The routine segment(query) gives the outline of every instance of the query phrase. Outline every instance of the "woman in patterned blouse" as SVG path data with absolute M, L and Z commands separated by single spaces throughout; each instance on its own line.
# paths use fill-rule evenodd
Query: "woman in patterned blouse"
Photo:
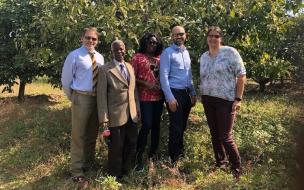
M 238 149 L 233 139 L 232 132 L 235 117 L 238 110 L 240 109 L 244 86 L 246 79 L 246 71 L 241 57 L 237 50 L 232 47 L 222 45 L 222 33 L 219 27 L 212 26 L 208 29 L 207 36 L 207 43 L 210 50 L 201 55 L 200 60 L 200 90 L 202 95 L 201 99 L 203 104 L 205 113 L 212 138 L 212 143 L 215 155 L 216 162 L 216 166 L 222 169 L 226 169 L 227 165 L 227 156 L 228 156 L 233 175 L 238 180 L 241 174 L 241 160 Z
M 150 131 L 151 131 L 151 144 L 148 156 L 151 161 L 155 158 L 159 143 L 160 123 L 163 106 L 164 101 L 162 92 L 160 87 L 159 76 L 159 69 L 160 59 L 159 57 L 163 49 L 163 45 L 160 39 L 156 34 L 151 33 L 147 33 L 140 39 L 140 46 L 138 52 L 132 57 L 131 64 L 133 65 L 136 77 L 137 85 L 139 94 L 142 125 L 138 137 L 137 145 L 136 168 L 134 168 L 138 171 L 143 170 L 143 166 L 144 166 L 142 157 L 147 143 L 147 138 Z

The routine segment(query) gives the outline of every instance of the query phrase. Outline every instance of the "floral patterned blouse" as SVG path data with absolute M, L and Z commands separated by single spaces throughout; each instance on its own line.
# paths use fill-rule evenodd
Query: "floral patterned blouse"
M 227 46 L 222 46 L 219 51 L 218 55 L 214 58 L 210 57 L 209 52 L 208 51 L 201 55 L 200 60 L 200 84 L 199 88 L 200 88 L 201 95 L 206 95 L 221 98 L 229 101 L 233 101 L 236 96 L 236 77 L 247 74 L 241 57 L 235 48 Z
M 145 81 L 151 84 L 155 84 L 159 85 L 159 72 L 160 58 L 158 57 L 150 57 L 144 54 L 140 53 L 136 53 L 132 58 L 131 63 L 134 69 L 136 78 L 137 79 Z M 139 97 L 140 101 L 157 101 L 161 99 L 162 99 L 163 95 L 161 90 L 152 90 L 144 86 L 140 85 L 139 87 L 138 85 Z

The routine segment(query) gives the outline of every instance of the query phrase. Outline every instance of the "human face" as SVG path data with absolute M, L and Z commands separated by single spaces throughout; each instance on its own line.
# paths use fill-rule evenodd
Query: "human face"
M 207 41 L 209 48 L 214 48 L 212 49 L 216 48 L 214 49 L 220 48 L 222 39 L 220 33 L 219 33 L 215 30 L 210 31 L 207 35 Z
M 113 54 L 115 60 L 119 61 L 117 62 L 122 62 L 124 60 L 125 52 L 125 45 L 122 43 L 115 43 L 117 44 L 113 44 L 112 54 Z
M 184 28 L 180 26 L 177 26 L 173 28 L 172 31 L 171 37 L 174 43 L 178 46 L 183 46 L 186 39 L 186 34 Z
M 146 53 L 149 54 L 154 54 L 156 50 L 157 44 L 158 46 L 158 42 L 156 38 L 157 37 L 152 36 L 154 37 L 149 38 L 148 42 L 147 40 L 146 49 Z
M 84 36 L 82 38 L 82 43 L 88 50 L 90 52 L 94 50 L 98 42 L 98 36 L 95 31 L 91 31 L 90 30 L 86 31 Z

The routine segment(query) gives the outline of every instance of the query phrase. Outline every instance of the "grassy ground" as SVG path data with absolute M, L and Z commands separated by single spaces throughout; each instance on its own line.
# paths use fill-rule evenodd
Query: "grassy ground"
M 115 179 L 106 175 L 107 150 L 104 144 L 98 142 L 97 153 L 98 160 L 102 166 L 98 172 L 92 172 L 88 173 L 92 183 L 89 189 L 236 189 L 296 189 L 297 178 L 301 173 L 301 152 L 297 152 L 297 147 L 303 148 L 300 143 L 303 139 L 304 131 L 303 111 L 304 99 L 302 86 L 288 85 L 271 89 L 265 94 L 254 92 L 247 92 L 241 111 L 237 117 L 237 122 L 234 129 L 234 134 L 243 160 L 244 174 L 237 184 L 229 172 L 217 171 L 212 170 L 214 160 L 209 132 L 203 112 L 202 106 L 199 102 L 191 112 L 189 126 L 185 136 L 186 156 L 180 163 L 181 172 L 174 171 L 167 167 L 168 157 L 167 152 L 168 116 L 164 112 L 162 124 L 161 139 L 159 154 L 161 155 L 159 161 L 155 163 L 155 170 L 146 169 L 141 173 L 133 172 L 128 176 L 124 178 L 122 184 L 116 182 Z M 15 94 L 0 94 L 0 189 L 73 189 L 78 188 L 71 182 L 68 170 L 70 157 L 69 156 L 70 134 L 71 130 L 69 102 L 59 89 L 55 89 L 44 83 L 36 82 L 26 87 L 26 98 L 24 103 L 17 103 Z

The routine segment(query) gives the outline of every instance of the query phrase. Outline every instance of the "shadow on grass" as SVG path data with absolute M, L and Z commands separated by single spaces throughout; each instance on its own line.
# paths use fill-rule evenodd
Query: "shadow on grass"
M 300 109 L 296 119 L 293 122 L 293 126 L 295 126 L 291 128 L 291 132 L 293 136 L 295 145 L 296 152 L 295 153 L 296 165 L 292 170 L 293 173 L 296 177 L 296 183 L 294 189 L 299 190 L 300 190 L 304 189 L 304 158 L 304 139 L 303 141 L 304 133 L 304 83 L 300 83 L 296 88 L 294 87 L 289 90 L 292 92 L 289 101 L 294 103 L 300 105 L 299 108 Z
M 38 96 L 27 96 L 24 103 L 18 103 L 17 98 L 0 98 L 0 188 L 7 189 L 76 189 L 75 185 L 69 179 L 69 154 L 71 123 L 71 117 L 70 108 L 61 96 L 51 95 L 40 95 Z M 158 175 L 150 180 L 148 174 L 138 174 L 127 176 L 128 182 L 124 184 L 131 189 L 137 189 L 141 187 L 149 188 L 151 184 L 156 187 L 173 186 L 180 185 L 185 187 L 189 185 L 208 188 L 221 189 L 228 185 L 227 189 L 234 189 L 232 176 L 227 173 L 211 175 L 210 169 L 214 161 L 209 131 L 200 103 L 191 112 L 189 125 L 185 135 L 185 150 L 186 156 L 183 162 L 184 175 L 180 178 L 176 178 L 162 168 L 161 164 L 157 165 Z M 287 99 L 272 93 L 262 94 L 256 91 L 246 93 L 243 109 L 239 116 L 235 131 L 239 133 L 238 137 L 243 143 L 239 143 L 241 153 L 247 152 L 249 157 L 243 156 L 244 163 L 251 161 L 255 148 L 259 151 L 269 147 L 272 143 L 259 144 L 257 140 L 264 140 L 259 133 L 254 139 L 252 135 L 257 129 L 269 133 L 269 140 L 276 136 L 276 121 L 282 122 L 277 109 L 289 104 L 280 102 Z M 290 185 L 287 174 L 277 175 L 277 172 L 286 172 L 273 169 L 279 166 L 287 167 L 288 163 L 272 165 L 267 163 L 268 159 L 251 168 L 245 166 L 246 176 L 241 184 L 247 188 L 257 189 L 265 187 L 272 190 L 279 186 L 274 183 L 286 180 Z M 93 181 L 92 188 L 98 189 L 101 184 L 95 181 L 106 173 L 107 150 L 104 144 L 97 150 L 98 162 L 103 165 L 98 172 L 88 173 L 88 177 Z M 167 148 L 168 134 L 168 115 L 164 112 L 161 128 L 161 138 L 159 150 L 161 162 L 168 158 Z M 272 145 L 274 149 L 268 151 L 270 158 L 282 160 L 277 151 L 283 147 Z M 302 142 L 303 132 L 298 126 L 293 134 L 298 134 L 299 142 Z M 269 107 L 263 108 L 263 102 L 270 100 Z M 290 97 L 290 101 L 296 99 L 298 94 Z M 263 186 L 264 182 L 270 186 Z M 222 182 L 218 186 L 217 181 Z M 288 151 L 287 156 L 292 152 Z M 291 126 L 288 121 L 287 126 Z M 290 164 L 294 164 L 293 159 Z
M 30 182 L 35 178 L 47 175 L 52 172 L 53 168 L 50 166 L 53 164 L 58 165 L 59 169 L 66 167 L 67 161 L 67 155 L 69 151 L 70 135 L 70 110 L 59 101 L 60 96 L 54 95 L 40 95 L 36 96 L 26 96 L 25 101 L 19 104 L 16 97 L 8 97 L 0 99 L 1 108 L 0 109 L 1 116 L 0 123 L 0 145 L 1 153 L 0 157 L 1 179 L 2 184 L 19 181 L 25 184 Z
M 69 168 L 69 163 L 71 124 L 71 117 L 70 108 L 60 95 L 40 95 L 36 96 L 26 96 L 25 101 L 20 104 L 16 97 L 1 98 L 0 101 L 1 106 L 0 111 L 1 117 L 0 124 L 0 188 L 9 189 L 74 189 L 76 188 L 70 179 Z M 106 148 L 104 144 L 100 145 L 98 141 L 97 160 L 102 165 L 99 172 L 105 173 L 106 169 Z M 97 172 L 90 172 L 87 176 L 95 180 Z
M 59 95 L 50 95 L 42 94 L 40 95 L 26 95 L 23 102 L 21 103 L 28 104 L 32 104 L 30 103 L 37 104 L 50 104 L 55 103 L 63 96 Z M 0 99 L 0 103 L 19 103 L 18 100 L 18 98 L 14 96 L 15 97 L 1 97 Z

